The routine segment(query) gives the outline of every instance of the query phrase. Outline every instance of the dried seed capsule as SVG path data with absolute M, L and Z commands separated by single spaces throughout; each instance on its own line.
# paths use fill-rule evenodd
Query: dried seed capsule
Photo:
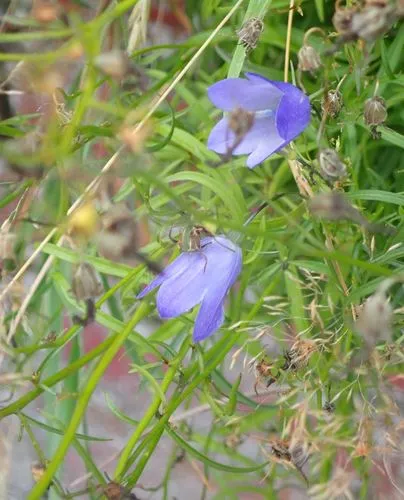
M 72 285 L 72 289 L 73 293 L 78 300 L 85 300 L 92 299 L 98 296 L 102 293 L 103 289 L 101 284 L 97 276 L 95 269 L 91 264 L 87 263 L 80 263 L 76 268 L 73 276 Z
M 365 101 L 364 112 L 364 119 L 366 124 L 370 126 L 377 126 L 382 124 L 386 121 L 387 117 L 387 111 L 385 102 L 383 98 L 375 96 Z
M 240 42 L 245 48 L 247 53 L 256 48 L 259 38 L 264 28 L 264 24 L 259 18 L 253 17 L 245 22 L 242 27 L 237 33 Z
M 307 72 L 313 72 L 317 70 L 321 65 L 321 61 L 320 57 L 318 53 L 312 45 L 306 44 L 301 47 L 298 53 L 298 67 L 300 71 Z
M 346 166 L 340 159 L 338 154 L 335 150 L 330 148 L 320 150 L 319 155 L 320 172 L 323 177 L 328 180 L 333 181 L 343 178 L 346 174 Z
M 329 90 L 322 100 L 322 111 L 333 118 L 334 118 L 338 115 L 343 105 L 343 101 L 342 94 L 337 90 Z

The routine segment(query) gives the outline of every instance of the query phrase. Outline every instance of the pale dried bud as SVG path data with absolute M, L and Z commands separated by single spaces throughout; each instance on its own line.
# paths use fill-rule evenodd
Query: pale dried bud
M 383 98 L 375 96 L 365 101 L 364 112 L 364 119 L 366 124 L 370 126 L 377 126 L 382 124 L 386 121 L 387 117 L 387 111 L 385 102 Z
M 254 113 L 240 108 L 236 108 L 229 114 L 228 119 L 228 125 L 229 129 L 233 131 L 236 137 L 236 140 L 242 139 L 247 133 L 251 128 L 254 122 Z
M 256 48 L 259 38 L 264 28 L 264 24 L 260 19 L 253 17 L 245 22 L 242 27 L 237 33 L 239 38 L 240 43 L 245 47 L 247 53 Z
M 322 177 L 330 181 L 338 180 L 346 176 L 346 166 L 340 159 L 338 154 L 335 150 L 330 148 L 320 150 L 319 155 L 320 172 Z
M 124 77 L 128 70 L 129 64 L 129 60 L 127 55 L 125 52 L 118 50 L 112 50 L 112 51 L 103 53 L 97 56 L 94 61 L 95 66 L 107 75 L 115 78 L 120 79 Z
M 0 230 L 0 261 L 6 259 L 11 260 L 15 260 L 15 252 L 14 250 L 17 239 L 17 235 L 14 232 L 10 231 L 10 228 L 8 224 L 5 224 Z
M 313 46 L 306 44 L 301 47 L 298 53 L 298 69 L 304 72 L 313 72 L 317 70 L 321 65 L 321 61 L 320 57 L 318 53 Z
M 359 317 L 356 323 L 356 330 L 362 335 L 369 346 L 374 346 L 379 340 L 383 340 L 387 342 L 391 341 L 392 333 L 393 310 L 385 293 L 381 289 L 368 298 L 362 307 Z
M 72 284 L 72 291 L 77 300 L 85 300 L 92 299 L 102 294 L 103 290 L 102 285 L 98 279 L 95 269 L 91 264 L 87 263 L 80 263 L 76 268 L 73 275 Z
M 343 101 L 342 94 L 337 90 L 329 90 L 321 102 L 323 112 L 330 116 L 334 118 L 338 115 L 343 105 Z
M 46 466 L 38 462 L 31 464 L 31 471 L 34 482 L 39 482 L 42 478 L 46 471 Z

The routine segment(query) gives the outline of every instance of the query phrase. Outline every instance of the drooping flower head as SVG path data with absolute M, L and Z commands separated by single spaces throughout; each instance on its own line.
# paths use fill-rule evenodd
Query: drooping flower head
M 251 73 L 246 73 L 247 79 L 241 78 L 231 78 L 219 81 L 208 88 L 208 96 L 214 105 L 227 113 L 239 109 L 254 113 L 254 120 L 252 125 L 240 142 L 229 125 L 229 118 L 226 116 L 220 120 L 212 130 L 208 139 L 208 148 L 220 154 L 228 154 L 229 149 L 233 155 L 248 154 L 247 165 L 250 169 L 262 162 L 272 154 L 283 148 L 291 141 L 304 131 L 310 121 L 310 105 L 309 98 L 300 90 L 292 84 L 269 80 L 259 75 Z
M 158 291 L 156 300 L 158 313 L 162 319 L 178 317 L 200 303 L 200 308 L 195 323 L 193 338 L 195 342 L 201 341 L 215 332 L 222 324 L 224 320 L 224 301 L 228 291 L 234 283 L 241 270 L 242 262 L 242 256 L 241 249 L 228 239 L 223 236 L 202 238 L 201 243 L 201 250 L 183 252 L 139 294 L 137 298 L 142 298 L 156 287 L 160 287 Z

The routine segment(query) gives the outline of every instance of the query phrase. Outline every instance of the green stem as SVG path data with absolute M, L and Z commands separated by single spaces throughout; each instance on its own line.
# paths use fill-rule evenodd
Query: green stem
M 37 500 L 45 492 L 53 477 L 62 462 L 75 435 L 77 429 L 82 419 L 92 395 L 105 371 L 120 348 L 133 329 L 139 322 L 147 314 L 148 308 L 147 304 L 142 303 L 132 317 L 123 330 L 114 338 L 109 347 L 93 370 L 81 392 L 73 415 L 62 440 L 41 481 L 36 484 L 27 498 L 29 500 Z
M 166 425 L 169 423 L 169 419 L 175 411 L 187 398 L 191 396 L 199 384 L 207 378 L 210 374 L 223 360 L 232 347 L 237 343 L 239 336 L 232 331 L 228 336 L 223 337 L 211 350 L 217 353 L 203 371 L 190 382 L 186 389 L 177 397 L 174 397 L 168 405 L 164 414 L 156 425 L 153 431 L 154 437 L 147 451 L 138 462 L 134 471 L 127 482 L 130 486 L 136 484 L 144 469 L 149 459 L 157 445 Z M 199 364 L 194 362 L 194 373 L 199 373 Z
M 123 474 L 126 469 L 128 460 L 133 449 L 147 427 L 155 416 L 161 404 L 161 398 L 157 393 L 155 398 L 144 416 L 138 425 L 121 454 L 115 472 L 115 477 L 118 478 Z M 170 364 L 170 366 L 161 384 L 161 389 L 163 393 L 165 393 L 177 373 L 177 369 L 188 351 L 190 344 L 190 339 L 188 336 L 180 348 L 177 356 Z

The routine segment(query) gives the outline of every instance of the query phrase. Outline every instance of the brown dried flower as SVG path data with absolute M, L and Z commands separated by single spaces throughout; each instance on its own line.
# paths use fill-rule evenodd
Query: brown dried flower
M 100 295 L 103 291 L 102 285 L 98 279 L 95 269 L 91 264 L 84 262 L 77 266 L 73 275 L 72 284 L 72 291 L 75 296 L 77 300 L 85 300 L 92 299 Z
M 342 94 L 337 90 L 329 90 L 323 98 L 321 104 L 323 112 L 330 116 L 334 118 L 338 115 L 343 105 L 343 101 Z
M 264 24 L 259 18 L 253 17 L 245 22 L 241 28 L 237 33 L 240 42 L 245 48 L 247 53 L 256 48 L 259 38 L 264 28 Z

